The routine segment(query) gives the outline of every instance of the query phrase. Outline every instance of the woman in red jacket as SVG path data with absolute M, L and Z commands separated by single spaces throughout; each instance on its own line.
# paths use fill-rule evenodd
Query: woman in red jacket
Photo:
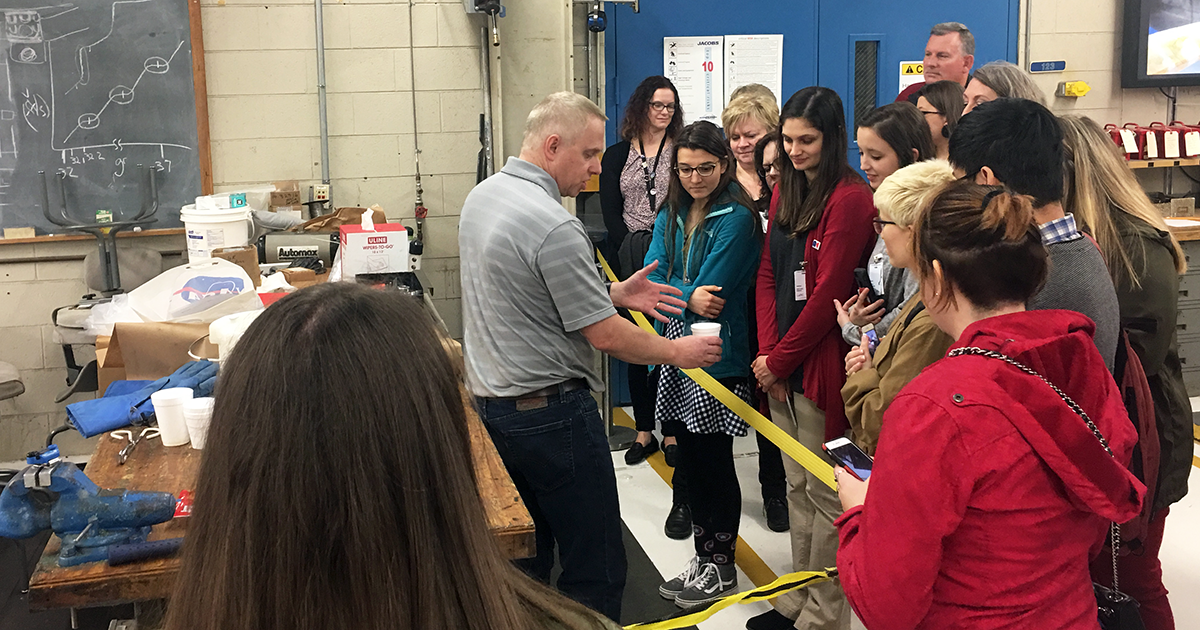
M 878 630 L 951 628 L 977 630 L 1041 628 L 1095 630 L 1099 627 L 1088 562 L 1106 536 L 1111 521 L 1124 522 L 1138 514 L 1146 489 L 1125 467 L 1137 438 L 1118 390 L 1092 340 L 1094 323 L 1077 312 L 1054 310 L 1026 313 L 1025 302 L 1039 290 L 1048 272 L 1048 259 L 1027 198 L 958 180 L 938 191 L 914 229 L 914 252 L 924 301 L 935 324 L 956 340 L 946 358 L 934 363 L 902 390 L 885 413 L 874 469 L 865 483 L 838 468 L 839 491 L 846 513 L 836 521 L 840 535 L 837 568 L 849 602 L 867 627 Z M 1087 417 L 1076 412 L 1051 386 L 1009 361 L 1028 367 L 1073 400 Z
M 794 94 L 782 108 L 780 129 L 785 160 L 780 160 L 779 194 L 772 196 L 768 230 L 756 284 L 759 354 L 752 367 L 762 389 L 770 394 L 772 420 L 816 454 L 824 441 L 847 434 L 848 427 L 840 391 L 845 381 L 843 358 L 850 348 L 842 339 L 833 301 L 855 293 L 854 268 L 864 266 L 876 238 L 871 220 L 876 216 L 870 188 L 849 166 L 846 155 L 847 137 L 842 101 L 834 91 L 820 87 L 808 87 Z M 835 492 L 790 458 L 784 458 L 788 480 L 793 564 L 795 570 L 820 570 L 836 563 L 837 535 L 832 523 L 841 512 Z M 775 598 L 776 609 L 749 620 L 749 630 L 798 627 L 820 630 L 843 630 L 849 626 L 849 610 L 838 584 L 827 583 Z

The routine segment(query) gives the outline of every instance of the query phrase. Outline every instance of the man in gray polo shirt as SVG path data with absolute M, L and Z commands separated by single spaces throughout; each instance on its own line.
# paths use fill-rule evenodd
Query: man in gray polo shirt
M 687 306 L 676 289 L 647 280 L 648 268 L 606 289 L 596 271 L 590 241 L 581 223 L 561 206 L 561 196 L 575 197 L 599 171 L 606 117 L 597 106 L 578 94 L 562 92 L 548 96 L 529 114 L 520 156 L 470 192 L 462 210 L 459 235 L 467 386 L 478 402 L 480 415 L 536 524 L 536 556 L 521 564 L 534 577 L 548 583 L 557 544 L 562 572 L 556 587 L 565 594 L 619 622 L 626 567 L 614 470 L 599 410 L 590 392 L 603 387 L 593 367 L 593 347 L 630 363 L 707 367 L 719 359 L 721 350 L 718 338 L 691 336 L 672 341 L 645 332 L 617 315 L 615 306 L 639 310 L 660 319 Z

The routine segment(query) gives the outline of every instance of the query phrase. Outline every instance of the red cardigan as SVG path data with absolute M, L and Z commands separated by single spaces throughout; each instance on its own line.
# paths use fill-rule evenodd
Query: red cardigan
M 997 350 L 1029 366 L 1067 393 L 1094 421 L 1117 457 L 1109 457 L 1084 422 L 1046 385 L 999 360 L 974 356 L 945 358 L 933 364 L 901 391 L 887 409 L 865 504 L 850 510 L 835 521 L 840 537 L 837 564 L 847 598 L 865 625 L 873 630 L 956 629 L 982 630 L 1048 628 L 1059 630 L 1095 630 L 1099 627 L 1088 564 L 1090 555 L 1099 551 L 1110 521 L 1125 522 L 1137 514 L 1146 489 L 1125 467 L 1137 438 L 1116 386 L 1092 341 L 1093 323 L 1076 312 L 1049 310 L 992 317 L 970 326 L 952 347 L 975 346 Z
M 798 318 L 781 340 L 777 332 L 775 279 L 770 252 L 770 226 L 763 249 L 756 286 L 756 305 L 760 356 L 767 355 L 767 368 L 778 378 L 785 379 L 803 365 L 803 394 L 826 413 L 826 440 L 842 436 L 849 428 L 840 391 L 845 382 L 844 358 L 850 347 L 842 340 L 832 300 L 846 300 L 855 294 L 854 268 L 865 266 L 875 241 L 872 220 L 876 215 L 871 189 L 854 174 L 842 180 L 831 194 L 818 223 L 806 236 L 806 277 L 808 301 Z M 769 208 L 769 225 L 773 226 L 778 207 L 779 194 L 777 187 Z

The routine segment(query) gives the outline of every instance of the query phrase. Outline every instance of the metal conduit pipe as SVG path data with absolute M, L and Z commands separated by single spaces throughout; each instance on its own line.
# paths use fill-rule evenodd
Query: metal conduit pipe
M 484 27 L 480 29 L 481 35 L 481 81 L 483 89 L 483 113 L 484 117 L 482 138 L 485 161 L 484 178 L 494 174 L 493 132 L 492 95 L 492 87 L 490 61 L 490 55 L 488 43 L 488 29 Z
M 329 144 L 326 93 L 325 52 L 323 33 L 323 0 L 315 0 L 315 16 L 317 68 L 318 108 L 319 119 L 322 183 L 330 185 Z

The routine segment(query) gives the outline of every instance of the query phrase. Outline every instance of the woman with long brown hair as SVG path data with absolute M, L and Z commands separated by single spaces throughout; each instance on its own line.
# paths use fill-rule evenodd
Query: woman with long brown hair
M 1186 270 L 1185 255 L 1159 212 L 1154 208 L 1116 146 L 1099 125 L 1088 117 L 1069 115 L 1058 118 L 1064 133 L 1066 195 L 1063 209 L 1073 214 L 1079 226 L 1095 238 L 1108 264 L 1120 309 L 1121 327 L 1142 366 L 1154 405 L 1160 456 L 1156 483 L 1147 500 L 1153 503 L 1147 530 L 1138 551 L 1120 556 L 1121 589 L 1139 602 L 1141 614 L 1148 630 L 1173 630 L 1174 620 L 1163 581 L 1159 551 L 1170 506 L 1185 496 L 1192 462 L 1192 415 L 1176 338 L 1177 305 L 1180 277 Z M 1111 567 L 1105 552 L 1093 564 L 1093 578 L 1102 583 L 1111 582 Z
M 271 306 L 253 323 L 222 370 L 208 441 L 195 490 L 196 500 L 166 627 L 171 630 L 356 630 L 361 628 L 515 630 L 614 630 L 615 624 L 529 579 L 507 561 L 492 538 L 476 483 L 462 389 L 429 315 L 411 298 L 350 284 L 330 283 L 298 292 Z
M 656 220 L 653 240 L 646 261 L 659 263 L 648 278 L 680 289 L 688 310 L 656 326 L 665 338 L 674 339 L 698 332 L 701 324 L 717 323 L 724 348 L 721 360 L 704 370 L 744 400 L 752 401 L 749 373 L 750 352 L 747 298 L 754 279 L 754 266 L 746 261 L 756 259 L 763 239 L 753 202 L 736 181 L 734 153 L 716 126 L 704 120 L 686 126 L 679 136 L 673 158 L 668 203 Z M 678 468 L 688 479 L 686 499 L 692 513 L 695 556 L 678 576 L 659 586 L 659 594 L 685 609 L 706 604 L 736 589 L 735 549 L 741 515 L 741 495 L 733 455 L 733 438 L 747 434 L 749 425 L 674 366 L 661 366 L 655 415 L 684 425 L 677 433 L 681 450 Z
M 823 441 L 845 435 L 849 428 L 840 391 L 845 381 L 844 358 L 849 349 L 841 334 L 833 301 L 855 293 L 854 268 L 864 266 L 875 239 L 871 221 L 876 215 L 869 186 L 849 166 L 846 153 L 847 135 L 842 99 L 832 90 L 813 86 L 799 91 L 786 102 L 779 117 L 783 151 L 778 195 L 772 199 L 768 231 L 758 271 L 757 296 L 759 355 L 751 366 L 760 386 L 769 394 L 772 420 L 806 447 L 819 454 Z M 835 492 L 789 457 L 784 463 L 791 489 L 788 493 L 794 570 L 819 570 L 834 564 L 838 539 L 832 522 L 841 511 Z M 781 596 L 774 601 L 776 608 L 750 620 L 747 627 L 754 630 L 792 627 L 834 630 L 849 625 L 849 609 L 838 585 L 831 582 Z

